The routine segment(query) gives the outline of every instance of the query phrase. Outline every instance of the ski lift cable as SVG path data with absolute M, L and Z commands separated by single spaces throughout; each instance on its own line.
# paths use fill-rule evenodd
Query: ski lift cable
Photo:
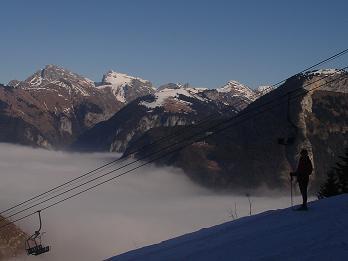
M 160 138 L 135 150 L 131 151 L 125 155 L 120 158 L 116 159 L 88 172 L 70 180 L 62 184 L 52 188 L 47 191 L 33 197 L 29 199 L 19 203 L 0 212 L 0 215 L 10 212 L 14 209 L 18 207 L 27 205 L 26 203 L 30 204 L 30 202 L 34 201 L 39 200 L 51 193 L 55 193 L 60 191 L 66 188 L 66 186 L 74 182 L 74 185 L 81 180 L 85 180 L 85 178 L 88 178 L 100 172 L 105 168 L 121 161 L 124 161 L 132 155 L 141 151 L 150 146 L 160 142 L 169 138 L 175 137 L 177 134 L 182 135 L 183 131 L 175 132 L 169 135 Z M 185 128 L 187 128 L 186 132 L 189 128 L 196 128 L 203 124 L 207 122 L 212 118 L 214 118 L 223 112 L 232 109 L 230 108 L 224 108 L 221 112 L 217 112 L 210 115 L 198 122 L 194 125 L 190 125 Z M 235 106 L 242 105 L 243 101 L 241 101 Z M 251 98 L 258 96 L 254 94 Z
M 101 171 L 105 168 L 114 164 L 118 162 L 123 161 L 130 157 L 132 155 L 145 149 L 145 148 L 158 143 L 164 140 L 166 141 L 170 138 L 177 136 L 176 134 L 183 135 L 183 131 L 176 131 L 171 134 L 160 138 L 154 141 L 149 144 L 146 144 L 138 149 L 131 151 L 125 155 L 121 158 L 112 161 L 108 163 L 90 171 L 84 174 L 66 182 L 47 191 L 31 198 L 16 205 L 2 211 L 0 214 L 8 213 L 9 214 L 13 212 L 13 210 L 19 207 L 23 207 L 27 206 L 33 202 L 40 200 L 45 197 L 49 194 L 50 195 L 61 191 L 67 187 L 87 179 L 95 175 Z M 188 131 L 190 129 L 198 128 L 205 123 L 208 122 L 210 123 L 210 119 L 215 117 L 226 110 L 230 110 L 230 108 L 226 108 L 220 112 L 214 113 L 206 117 L 194 125 L 190 125 L 186 127 L 184 131 Z M 241 100 L 236 106 L 242 105 L 243 101 Z M 257 93 L 250 98 L 252 99 L 257 97 Z
M 161 152 L 166 149 L 174 145 L 170 145 L 166 147 L 149 155 L 147 155 L 123 166 L 113 170 L 100 176 L 82 184 L 75 187 L 57 195 L 41 202 L 25 209 L 21 211 L 19 211 L 7 217 L 8 218 L 12 217 L 16 215 L 34 207 L 50 200 L 58 197 L 77 188 L 78 188 L 87 184 L 103 177 L 123 168 L 127 166 L 129 166 L 137 162 Z M 303 86 L 304 87 L 311 85 L 328 77 L 330 76 L 328 75 L 316 81 L 315 81 Z M 263 107 L 273 101 L 270 101 L 270 102 L 262 104 Z M 299 89 L 296 89 L 291 92 L 294 92 L 298 90 Z M 216 129 L 217 126 L 212 127 Z M 287 94 L 284 96 L 288 96 L 288 92 Z M 232 120 L 236 117 L 233 118 L 229 120 Z M 187 138 L 183 139 L 186 140 Z M 221 124 L 222 123 L 218 124 L 221 125 Z M 345 69 L 340 69 L 343 70 Z M 252 108 L 255 109 L 257 108 Z M 210 129 L 212 128 L 211 126 Z M 206 129 L 205 132 L 207 131 Z M 195 133 L 194 136 L 196 135 Z
M 51 204 L 41 209 L 41 211 L 49 208 L 59 204 L 65 201 L 75 197 L 101 185 L 109 182 L 113 180 L 129 173 L 135 170 L 151 163 L 169 155 L 186 147 L 197 141 L 207 138 L 208 136 L 212 136 L 225 130 L 235 125 L 250 119 L 254 117 L 256 114 L 249 117 L 242 119 L 238 122 L 233 122 L 226 126 L 209 134 L 189 142 L 167 153 L 161 155 L 144 163 L 124 172 L 110 178 L 94 185 L 65 198 Z M 304 90 L 300 93 L 299 93 L 292 97 L 292 99 L 298 98 L 311 92 L 323 86 L 328 84 L 340 80 L 347 75 L 342 75 L 334 79 L 309 90 Z M 17 222 L 26 218 L 36 213 L 37 211 L 29 214 L 23 217 L 17 219 L 13 221 L 10 221 L 6 224 L 0 226 L 0 231 L 4 227 L 10 224 Z M 274 106 L 270 107 L 266 107 L 263 111 L 256 111 L 257 114 L 260 114 L 274 108 Z M 276 106 L 282 105 L 284 102 L 277 102 Z M 344 71 L 348 66 L 340 69 Z M 29 209 L 27 209 L 20 212 L 21 213 Z M 268 103 L 264 105 L 268 105 Z M 41 204 L 45 202 L 41 202 Z M 216 128 L 216 126 L 213 127 Z
M 346 49 L 341 51 L 323 60 L 322 60 L 315 64 L 304 69 L 298 73 L 293 76 L 295 76 L 308 71 L 315 68 L 320 65 L 324 64 L 332 60 L 334 60 L 341 56 L 342 56 L 348 53 L 348 48 Z M 272 87 L 276 86 L 286 81 L 288 79 L 284 79 L 280 81 L 271 86 Z
M 69 185 L 70 186 L 88 178 L 95 175 L 101 171 L 106 167 L 114 164 L 120 161 L 124 161 L 132 155 L 143 150 L 145 148 L 160 142 L 164 140 L 168 141 L 168 139 L 177 136 L 177 134 L 182 135 L 184 131 L 176 131 L 166 136 L 164 136 L 154 141 L 139 148 L 129 152 L 121 158 L 119 158 L 108 163 L 70 180 L 47 191 L 33 197 L 29 199 L 2 211 L 0 214 L 1 215 L 5 213 L 13 212 L 12 210 L 16 208 L 22 206 L 20 207 L 27 206 L 32 201 L 36 201 L 41 199 L 47 196 L 47 194 L 53 194 L 58 192 L 64 189 Z M 221 111 L 211 114 L 199 121 L 195 124 L 186 126 L 184 132 L 191 128 L 197 128 L 201 125 L 207 122 L 211 123 L 210 122 L 210 118 L 214 118 L 223 112 L 232 109 L 230 108 L 226 108 Z M 242 100 L 235 105 L 236 106 L 242 105 L 245 102 Z M 249 98 L 252 99 L 257 98 L 258 94 L 254 94 Z
M 78 177 L 50 190 L 34 197 L 21 203 L 1 212 L 0 214 L 7 213 L 7 215 L 10 215 L 16 208 L 20 207 L 22 208 L 42 199 L 50 195 L 52 195 L 61 191 L 73 185 L 75 185 L 82 181 L 92 177 L 101 172 L 106 166 L 104 165 L 99 168 L 98 167 L 98 171 L 94 170 L 87 173 L 82 176 Z M 138 150 L 135 152 L 129 153 L 121 158 L 108 163 L 110 166 L 115 163 L 118 162 L 126 161 L 127 159 L 130 155 L 140 151 L 142 150 Z M 165 136 L 161 139 L 165 138 L 167 142 L 170 137 Z M 130 164 L 126 164 L 126 165 L 121 167 L 120 169 L 121 169 L 129 165 Z M 183 131 L 181 131 L 180 136 L 184 135 L 183 134 Z M 142 147 L 142 148 L 146 147 L 150 144 L 148 144 Z M 199 127 L 196 125 L 194 125 L 194 129 L 195 128 Z M 158 143 L 158 141 L 151 143 Z
M 183 140 L 174 144 L 171 144 L 161 149 L 150 154 L 137 159 L 124 165 L 106 173 L 74 187 L 56 195 L 42 201 L 38 203 L 32 205 L 22 210 L 16 212 L 6 217 L 6 218 L 10 218 L 28 210 L 51 200 L 61 196 L 76 189 L 84 186 L 92 182 L 102 178 L 108 175 L 124 168 L 128 166 L 130 166 L 138 162 L 148 158 L 152 156 L 162 152 L 171 147 L 181 143 L 182 142 L 187 140 L 187 138 L 184 138 Z M 326 76 L 321 78 L 320 79 L 303 86 L 304 87 L 294 89 L 292 92 L 295 92 L 299 90 L 305 91 L 307 94 L 307 90 L 303 89 L 303 88 L 313 84 L 324 79 L 325 78 L 329 77 L 329 75 Z M 210 127 L 206 130 L 203 131 L 203 133 L 213 130 L 226 122 L 222 122 L 212 127 Z M 262 104 L 260 107 L 270 104 L 274 101 L 272 100 L 267 103 Z M 195 137 L 198 134 L 194 133 L 196 134 L 191 135 L 190 139 Z M 289 97 L 289 92 L 282 96 Z M 233 120 L 237 117 L 234 117 L 228 121 Z M 253 108 L 254 111 L 257 108 Z M 245 115 L 240 115 L 243 116 Z
M 46 195 L 57 190 L 61 191 L 67 185 L 73 182 L 77 182 L 84 177 L 88 178 L 90 175 L 94 175 L 101 170 L 106 167 L 126 159 L 132 155 L 142 150 L 147 147 L 157 143 L 163 140 L 167 140 L 170 136 L 175 135 L 179 132 L 174 132 L 174 133 L 156 140 L 149 144 L 146 144 L 138 149 L 130 152 L 126 155 L 121 158 L 114 160 L 88 172 L 70 180 L 62 184 L 52 188 L 47 191 L 33 197 L 17 204 L 0 212 L 0 215 L 8 212 L 9 211 L 21 206 L 34 200 L 41 198 Z M 296 75 L 300 74 L 314 68 L 331 60 L 337 59 L 339 57 L 347 53 L 348 52 L 348 48 L 331 56 L 311 66 L 306 68 Z M 197 126 L 201 124 L 214 115 L 213 113 L 195 125 L 191 125 L 186 129 L 193 128 L 197 128 Z M 285 81 L 291 77 L 289 77 L 269 87 L 273 87 Z M 229 109 L 231 108 L 226 108 Z
M 70 183 L 78 180 L 103 168 L 124 159 L 125 158 L 137 152 L 130 152 L 130 153 L 120 159 L 117 159 L 113 161 L 99 167 L 80 176 L 66 182 L 45 192 L 30 199 L 24 202 L 22 202 L 11 208 L 9 208 L 1 212 L 0 211 L 0 215 L 16 207 L 24 204 L 32 200 L 42 196 L 53 191 L 66 185 Z M 348 48 L 327 58 L 309 67 L 308 67 L 297 74 L 297 75 L 314 68 L 319 65 L 323 64 L 329 61 L 337 58 L 347 53 L 348 52 Z M 269 87 L 273 87 L 287 80 L 285 79 Z M 163 139 L 167 139 L 169 137 L 163 137 Z M 146 147 L 152 144 L 150 144 L 143 146 Z M 158 141 L 157 140 L 152 143 L 157 143 Z M 143 149 L 142 147 L 139 149 Z M 196 127 L 198 123 L 197 122 Z M 208 116 L 209 117 L 212 115 Z
M 61 200 L 56 202 L 41 209 L 42 211 L 52 207 L 72 198 L 77 196 L 92 189 L 110 181 L 126 174 L 146 165 L 147 165 L 161 158 L 168 156 L 168 155 L 180 150 L 185 147 L 193 143 L 194 142 L 190 142 L 190 143 L 180 147 L 174 150 L 167 154 L 163 155 L 160 156 L 150 161 L 144 163 L 132 169 L 128 170 L 125 172 L 113 177 L 108 180 L 104 181 L 77 193 Z M 344 76 L 340 76 L 340 77 L 335 79 L 331 81 L 316 87 L 311 90 L 306 91 L 298 94 L 295 96 L 291 98 L 293 99 L 298 98 L 322 86 L 333 82 L 341 79 Z M 6 226 L 10 224 L 14 223 L 29 217 L 38 212 L 36 211 L 10 222 L 2 226 L 0 226 L 0 231 Z M 218 131 L 213 132 L 208 136 L 212 136 L 231 127 L 231 124 Z M 273 109 L 273 107 L 271 108 L 266 108 L 266 109 L 262 111 L 258 111 L 257 114 L 261 114 L 270 109 Z M 282 102 L 278 102 L 277 106 L 283 104 Z M 243 119 L 243 123 L 245 120 L 249 120 L 249 118 L 245 118 L 247 119 Z M 347 67 L 344 68 L 348 68 L 348 65 Z

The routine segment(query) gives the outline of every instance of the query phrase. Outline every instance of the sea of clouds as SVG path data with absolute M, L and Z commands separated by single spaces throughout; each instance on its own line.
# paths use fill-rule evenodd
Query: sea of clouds
M 137 248 L 162 241 L 173 237 L 232 220 L 236 216 L 241 217 L 249 214 L 249 202 L 245 194 L 250 193 L 251 206 L 253 214 L 267 210 L 288 207 L 290 203 L 289 191 L 247 191 L 234 194 L 218 193 L 199 186 L 191 182 L 180 169 L 148 165 L 68 201 L 42 212 L 43 221 L 44 243 L 51 245 L 51 251 L 39 257 L 22 257 L 15 260 L 100 260 Z M 50 151 L 6 144 L 0 144 L 0 210 L 6 209 L 14 204 L 46 191 L 105 163 L 116 159 L 120 155 L 109 153 L 93 153 L 85 154 Z M 28 234 L 33 233 L 38 224 L 38 219 L 36 215 L 17 223 Z M 126 163 L 117 163 L 97 174 L 104 173 Z M 119 170 L 107 176 L 102 181 L 125 170 Z M 22 214 L 38 210 L 42 206 L 38 206 Z M 301 203 L 298 195 L 294 202 Z M 126 170 L 142 163 L 128 166 Z M 46 202 L 43 207 L 51 202 Z M 69 193 L 77 192 L 81 189 Z

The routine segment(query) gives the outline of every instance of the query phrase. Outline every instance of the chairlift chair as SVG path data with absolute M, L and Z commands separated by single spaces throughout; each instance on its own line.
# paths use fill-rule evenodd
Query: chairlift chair
M 26 240 L 26 251 L 28 255 L 34 255 L 36 256 L 47 252 L 51 249 L 50 248 L 49 246 L 43 246 L 41 242 L 41 234 L 40 232 L 42 227 L 41 212 L 42 211 L 38 211 L 40 225 L 38 230 Z

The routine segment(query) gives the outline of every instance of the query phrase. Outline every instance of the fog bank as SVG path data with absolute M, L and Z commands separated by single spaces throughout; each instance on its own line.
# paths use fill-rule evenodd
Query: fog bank
M 24 257 L 17 260 L 101 260 L 132 249 L 159 242 L 180 235 L 200 229 L 232 220 L 231 213 L 237 213 L 238 217 L 249 215 L 249 202 L 245 195 L 218 194 L 193 184 L 180 170 L 168 167 L 164 168 L 159 168 L 152 166 L 147 166 L 136 171 L 69 201 L 43 212 L 43 227 L 45 244 L 51 245 L 51 252 L 38 257 Z M 86 154 L 57 152 L 4 144 L 0 144 L 0 189 L 1 193 L 0 202 L 1 210 L 43 192 L 72 178 L 80 175 L 118 157 L 118 155 L 108 153 Z M 286 194 L 282 196 L 278 193 L 268 192 L 263 196 L 255 196 L 252 191 L 245 191 L 251 194 L 253 214 L 267 210 L 288 207 L 290 199 Z M 37 229 L 38 221 L 36 215 L 17 224 L 28 233 L 33 233 Z M 299 196 L 294 201 L 300 203 Z

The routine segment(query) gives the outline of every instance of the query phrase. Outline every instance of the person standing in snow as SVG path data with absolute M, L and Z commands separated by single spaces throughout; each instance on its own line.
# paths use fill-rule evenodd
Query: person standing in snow
M 306 149 L 302 149 L 300 153 L 300 157 L 298 165 L 296 172 L 292 172 L 290 173 L 291 179 L 292 181 L 293 176 L 296 176 L 299 187 L 303 200 L 302 206 L 297 210 L 307 210 L 307 189 L 309 181 L 309 177 L 312 173 L 313 169 L 312 163 L 308 155 L 308 151 Z

